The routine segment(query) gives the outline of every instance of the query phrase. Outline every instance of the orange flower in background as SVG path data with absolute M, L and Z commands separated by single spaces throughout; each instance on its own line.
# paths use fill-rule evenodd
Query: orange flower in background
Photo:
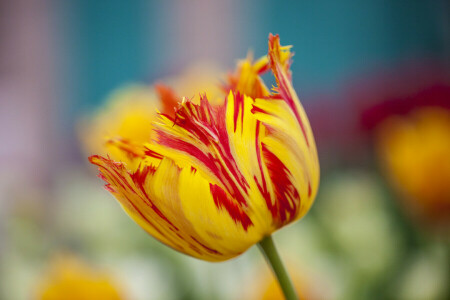
M 243 294 L 239 299 L 262 300 L 284 300 L 285 297 L 277 280 L 266 270 L 260 270 L 256 276 L 252 276 L 250 286 L 246 286 L 243 290 Z M 290 266 L 289 270 L 292 275 L 292 280 L 295 287 L 299 294 L 299 299 L 310 300 L 333 299 L 335 298 L 331 294 L 328 288 L 326 280 L 318 281 L 322 278 L 312 278 L 311 275 L 305 276 L 292 267 L 292 266 L 296 264 L 291 261 L 288 265 Z
M 377 143 L 380 157 L 390 179 L 414 214 L 433 222 L 450 221 L 450 110 L 436 107 L 423 107 L 411 112 L 407 115 L 390 117 L 381 123 L 377 130 Z
M 105 300 L 119 300 L 124 299 L 119 290 L 108 274 L 96 270 L 86 264 L 73 256 L 64 255 L 55 258 L 52 262 L 49 270 L 43 277 L 39 283 L 36 294 L 36 299 L 43 300 L 96 300 L 100 299 Z
M 279 285 L 279 284 L 275 278 L 270 278 L 272 279 L 259 287 L 264 287 L 261 294 L 257 297 L 254 298 L 254 300 L 284 300 L 285 297 Z M 314 292 L 308 290 L 308 286 L 305 283 L 306 281 L 296 276 L 293 276 L 293 280 L 296 290 L 301 291 L 300 296 L 299 294 L 299 299 L 312 300 L 318 300 L 323 298 L 319 296 L 315 296 Z
M 117 149 L 129 156 L 131 162 L 115 160 L 111 157 L 96 155 L 90 157 L 90 161 L 99 167 L 101 177 L 107 182 L 106 187 L 117 199 L 129 215 L 152 236 L 174 249 L 194 257 L 210 261 L 222 261 L 236 256 L 278 229 L 297 220 L 306 214 L 315 199 L 319 183 L 319 166 L 314 138 L 306 115 L 292 86 L 289 67 L 292 55 L 289 47 L 281 47 L 278 36 L 270 35 L 268 56 L 252 62 L 248 59 L 240 64 L 235 74 L 229 78 L 229 88 L 224 104 L 212 105 L 205 95 L 201 95 L 199 105 L 184 97 L 174 116 L 162 112 L 153 133 L 157 137 L 147 142 L 129 143 L 134 147 L 126 148 L 116 144 Z M 266 88 L 260 74 L 272 69 L 277 84 L 272 93 Z

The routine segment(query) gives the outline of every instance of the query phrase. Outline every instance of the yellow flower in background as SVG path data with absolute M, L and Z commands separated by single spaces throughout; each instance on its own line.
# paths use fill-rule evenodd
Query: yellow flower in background
M 319 166 L 314 138 L 306 115 L 292 86 L 289 67 L 291 59 L 290 47 L 281 47 L 278 36 L 270 35 L 268 56 L 259 60 L 251 67 L 239 67 L 224 104 L 212 105 L 203 95 L 198 105 L 184 98 L 174 116 L 162 113 L 154 131 L 156 137 L 153 142 L 139 144 L 136 151 L 144 151 L 144 155 L 137 159 L 139 163 L 133 168 L 121 161 L 98 155 L 91 156 L 90 161 L 99 167 L 102 178 L 107 182 L 106 187 L 117 199 L 129 215 L 150 234 L 160 241 L 178 251 L 207 261 L 222 261 L 236 256 L 278 229 L 304 216 L 314 202 L 319 182 Z M 274 73 L 277 84 L 272 93 L 266 89 L 260 75 L 270 69 Z
M 429 107 L 418 109 L 406 116 L 391 117 L 382 123 L 378 129 L 377 136 L 378 152 L 389 176 L 393 183 L 414 213 L 431 220 L 437 221 L 444 220 L 450 220 L 450 110 Z
M 218 76 L 219 68 L 210 63 L 200 62 L 189 67 L 178 77 L 168 78 L 153 86 L 149 86 L 141 84 L 129 84 L 115 90 L 107 97 L 105 105 L 94 115 L 84 118 L 78 125 L 78 135 L 84 152 L 88 155 L 96 154 L 108 155 L 114 160 L 126 163 L 130 169 L 134 169 L 139 162 L 136 158 L 143 159 L 144 153 L 141 146 L 154 138 L 153 124 L 158 118 L 157 111 L 168 114 L 173 114 L 182 96 L 193 97 L 193 101 L 198 101 L 198 94 L 199 90 L 206 93 L 209 99 L 213 99 L 216 104 L 222 102 L 226 95 L 220 88 Z
M 78 259 L 69 255 L 63 255 L 57 257 L 53 260 L 48 272 L 43 275 L 37 289 L 36 296 L 36 300 L 83 300 L 117 300 L 124 299 L 113 281 L 108 274 L 94 269 Z
M 162 110 L 162 105 L 154 89 L 144 85 L 127 85 L 113 92 L 109 97 L 104 108 L 96 115 L 89 120 L 85 120 L 79 124 L 79 135 L 86 153 L 92 154 L 97 153 L 104 155 L 108 154 L 112 159 L 126 163 L 131 164 L 135 155 L 141 157 L 144 155 L 138 146 L 150 140 L 152 135 L 152 122 L 157 119 L 156 109 Z M 119 142 L 120 147 L 117 146 Z M 123 151 L 126 149 L 130 151 Z
M 226 95 L 220 87 L 222 70 L 213 63 L 204 61 L 195 63 L 189 66 L 178 76 L 161 81 L 166 85 L 170 86 L 179 97 L 185 97 L 191 99 L 195 104 L 199 104 L 199 98 L 198 96 L 199 92 L 204 93 L 211 104 L 222 104 Z

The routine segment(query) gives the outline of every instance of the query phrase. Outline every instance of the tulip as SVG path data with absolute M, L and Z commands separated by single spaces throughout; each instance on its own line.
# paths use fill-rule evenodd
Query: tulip
M 252 63 L 251 56 L 239 63 L 237 70 L 231 75 L 224 89 L 228 89 L 224 104 L 211 105 L 206 96 L 201 94 L 199 105 L 184 97 L 173 116 L 162 112 L 154 130 L 155 138 L 132 149 L 120 148 L 126 153 L 144 152 L 142 156 L 133 156 L 133 166 L 106 156 L 93 155 L 88 159 L 99 168 L 100 176 L 106 183 L 106 189 L 114 195 L 132 219 L 156 239 L 178 251 L 197 258 L 209 261 L 223 261 L 240 255 L 253 245 L 258 243 L 281 281 L 289 281 L 270 237 L 273 232 L 303 217 L 309 210 L 315 198 L 319 183 L 319 165 L 314 138 L 307 118 L 292 84 L 290 68 L 292 54 L 289 46 L 281 46 L 278 36 L 269 35 L 268 55 Z M 265 85 L 260 75 L 271 69 L 278 85 L 270 91 Z

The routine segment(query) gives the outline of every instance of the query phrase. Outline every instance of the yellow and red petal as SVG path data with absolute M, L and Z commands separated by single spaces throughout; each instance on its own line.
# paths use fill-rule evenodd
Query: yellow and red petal
M 269 89 L 268 89 L 260 76 L 258 76 L 262 74 L 269 70 L 269 62 L 267 56 L 262 57 L 255 62 L 253 62 L 252 55 L 249 54 L 246 59 L 239 61 L 237 68 L 234 73 L 229 74 L 227 82 L 223 88 L 226 94 L 231 90 L 253 98 L 253 99 L 261 97 L 268 97 L 270 93 Z
M 234 205 L 232 198 L 218 187 L 209 182 L 192 168 L 179 168 L 172 160 L 165 158 L 160 161 L 159 165 L 146 165 L 133 172 L 125 168 L 123 164 L 98 156 L 91 156 L 90 161 L 98 166 L 101 173 L 101 178 L 107 182 L 106 187 L 119 201 L 126 212 L 146 231 L 160 241 L 176 250 L 195 257 L 211 261 L 219 261 L 229 259 L 242 253 L 261 238 L 256 230 L 251 228 L 251 222 L 244 212 Z M 231 219 L 230 214 L 236 217 Z

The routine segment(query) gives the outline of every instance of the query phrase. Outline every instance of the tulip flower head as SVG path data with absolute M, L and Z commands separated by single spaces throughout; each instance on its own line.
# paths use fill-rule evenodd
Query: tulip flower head
M 139 145 L 135 149 L 119 148 L 126 153 L 140 151 L 141 156 L 132 156 L 132 163 L 114 160 L 110 157 L 95 155 L 90 157 L 90 161 L 99 167 L 101 178 L 106 181 L 106 189 L 115 196 L 129 215 L 150 234 L 163 243 L 183 253 L 208 261 L 222 261 L 235 257 L 278 229 L 304 216 L 310 208 L 315 198 L 319 182 L 319 166 L 314 138 L 308 120 L 292 85 L 290 67 L 292 55 L 290 47 L 280 46 L 279 37 L 270 35 L 268 55 L 252 63 L 250 58 L 240 62 L 236 72 L 230 75 L 224 104 L 212 105 L 204 94 L 200 94 L 199 105 L 184 97 L 174 114 L 160 113 L 158 122 L 153 125 L 155 138 Z M 270 70 L 274 74 L 277 84 L 270 92 L 259 75 Z

